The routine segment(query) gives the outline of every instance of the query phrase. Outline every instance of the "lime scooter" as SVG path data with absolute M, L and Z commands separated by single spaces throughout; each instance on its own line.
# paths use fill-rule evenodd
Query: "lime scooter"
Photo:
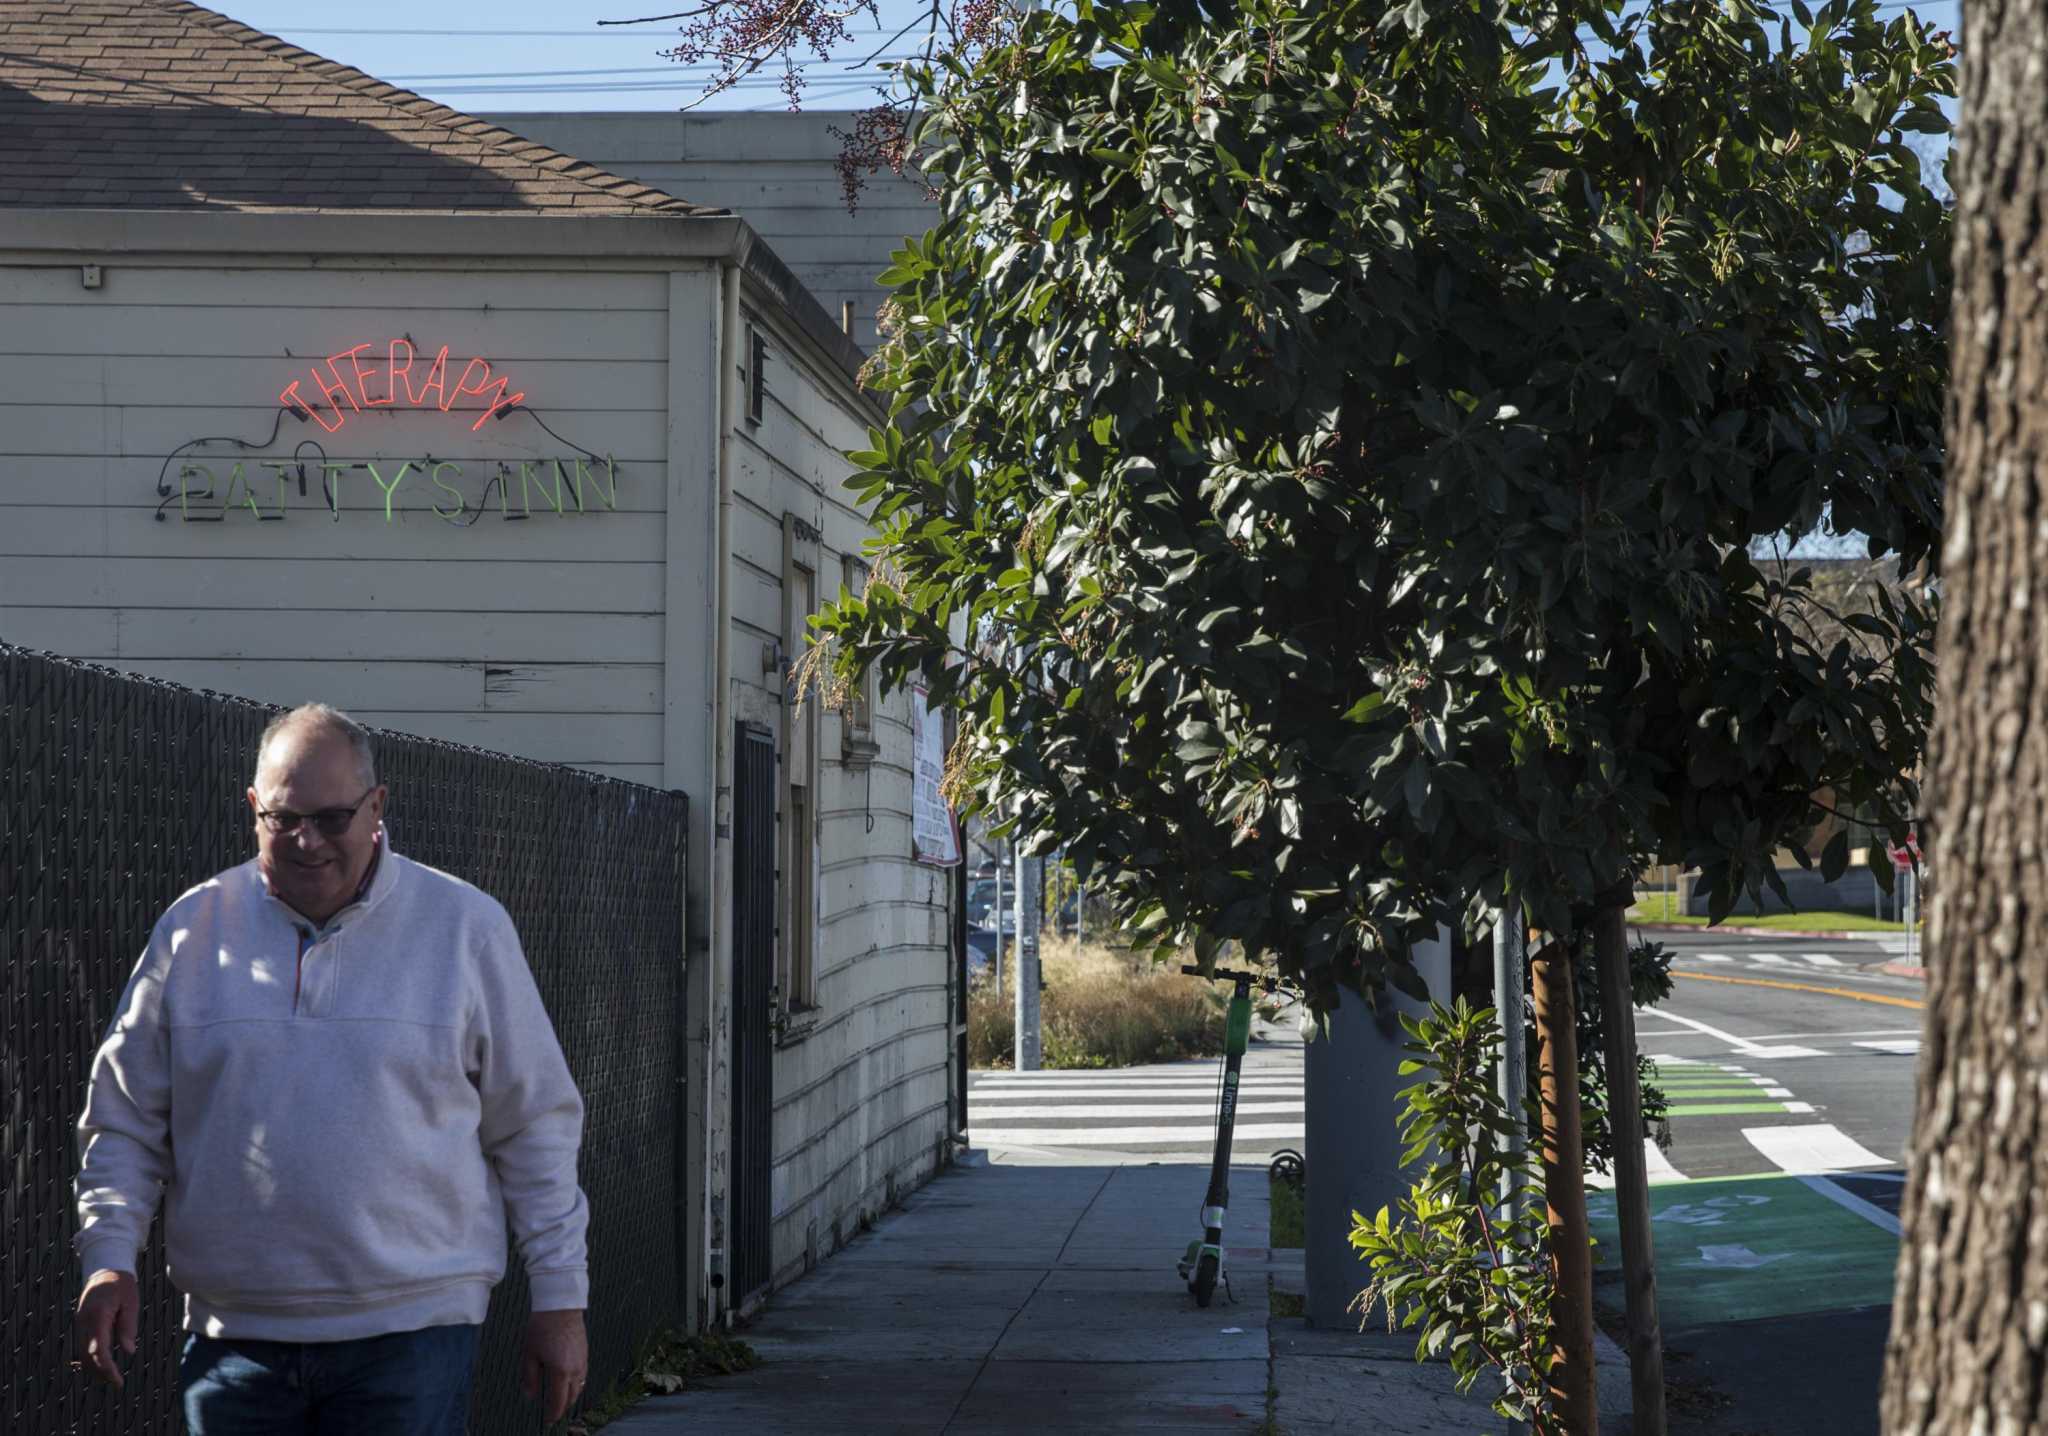
M 1234 1302 L 1223 1267 L 1222 1230 L 1227 1208 L 1232 1139 L 1242 1064 L 1248 1048 L 1252 1010 L 1251 986 L 1258 983 L 1271 992 L 1277 985 L 1273 980 L 1249 972 L 1218 969 L 1206 975 L 1199 966 L 1183 966 L 1182 973 L 1233 982 L 1235 986 L 1226 1019 L 1225 1065 L 1219 1098 L 1216 1142 L 1207 1194 L 1200 1218 L 1203 1231 L 1201 1239 L 1190 1242 L 1178 1266 L 1179 1275 L 1186 1281 L 1198 1307 L 1208 1308 L 1220 1277 Z

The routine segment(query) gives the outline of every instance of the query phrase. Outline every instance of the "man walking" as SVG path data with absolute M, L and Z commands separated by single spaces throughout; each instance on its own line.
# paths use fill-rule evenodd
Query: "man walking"
M 133 1353 L 138 1322 L 137 1257 L 164 1184 L 169 1274 L 187 1300 L 179 1389 L 193 1436 L 294 1433 L 462 1436 L 479 1325 L 505 1265 L 507 1223 L 519 1243 L 533 1293 L 520 1382 L 551 1422 L 562 1417 L 586 1379 L 586 1203 L 575 1174 L 584 1111 L 506 912 L 477 888 L 393 853 L 381 827 L 385 800 L 367 733 L 340 711 L 312 704 L 277 718 L 264 733 L 249 791 L 259 856 L 186 892 L 160 918 L 97 1055 L 83 1117 L 77 1248 L 87 1277 L 75 1320 L 80 1347 L 99 1379 L 122 1384 L 114 1347 Z

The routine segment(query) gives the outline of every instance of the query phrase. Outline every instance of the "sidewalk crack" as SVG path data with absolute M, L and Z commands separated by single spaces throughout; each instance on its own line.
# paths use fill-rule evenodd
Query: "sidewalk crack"
M 1071 1227 L 1052 1263 L 1048 1265 L 1012 1314 L 995 1340 L 938 1435 L 945 1436 L 954 1430 L 957 1421 L 1011 1327 L 1056 1268 L 1080 1227 L 1120 1168 L 1112 1167 Z

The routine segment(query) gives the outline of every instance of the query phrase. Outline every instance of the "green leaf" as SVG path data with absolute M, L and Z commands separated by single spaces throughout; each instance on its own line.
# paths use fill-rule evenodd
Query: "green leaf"
M 1833 884 L 1847 868 L 1849 853 L 1849 832 L 1844 829 L 1836 832 L 1824 847 L 1820 860 L 1820 869 L 1823 880 Z

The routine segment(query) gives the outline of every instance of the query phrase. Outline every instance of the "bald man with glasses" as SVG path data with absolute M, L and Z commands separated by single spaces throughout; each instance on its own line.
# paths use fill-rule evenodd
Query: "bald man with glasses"
M 520 1383 L 551 1423 L 567 1412 L 586 1380 L 587 1203 L 576 1181 L 583 1108 L 507 914 L 476 887 L 391 852 L 370 738 L 358 723 L 322 704 L 282 714 L 264 733 L 249 793 L 258 856 L 182 895 L 159 920 L 97 1056 L 83 1116 L 77 1247 L 86 1276 L 75 1324 L 83 1365 L 117 1388 L 138 1331 L 137 1259 L 162 1190 L 170 1278 L 186 1296 L 180 1396 L 192 1436 L 295 1432 L 462 1436 L 466 1423 L 478 1331 L 513 1235 L 533 1291 Z

